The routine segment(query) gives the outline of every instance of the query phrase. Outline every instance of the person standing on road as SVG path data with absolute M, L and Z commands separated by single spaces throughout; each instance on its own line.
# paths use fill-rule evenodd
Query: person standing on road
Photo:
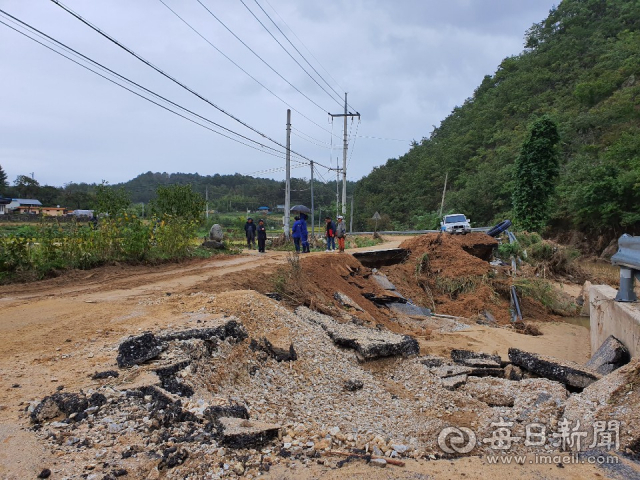
M 325 219 L 326 225 L 326 252 L 335 251 L 336 247 L 335 246 L 335 240 L 336 226 L 335 224 L 328 215 Z
M 245 232 L 247 241 L 247 249 L 251 249 L 255 246 L 255 242 L 256 226 L 252 218 L 248 218 L 246 223 L 244 227 Z
M 267 236 L 266 227 L 263 219 L 259 219 L 257 230 L 258 251 L 261 253 L 265 253 L 265 247 Z
M 291 235 L 294 241 L 294 242 L 296 253 L 300 253 L 301 231 L 300 217 L 296 216 L 295 221 L 292 227 L 292 233 Z
M 300 218 L 301 226 L 300 231 L 301 229 L 301 235 L 302 253 L 310 253 L 309 243 L 308 238 L 308 229 L 306 220 L 308 219 L 307 214 L 301 213 Z
M 339 252 L 344 252 L 345 250 L 346 226 L 346 225 L 343 221 L 343 216 L 337 216 L 336 235 L 337 239 L 338 237 Z

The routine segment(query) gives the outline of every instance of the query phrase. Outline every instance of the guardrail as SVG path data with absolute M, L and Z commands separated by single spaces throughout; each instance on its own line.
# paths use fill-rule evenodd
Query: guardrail
M 640 236 L 633 236 L 625 234 L 620 237 L 618 244 L 618 252 L 612 256 L 611 260 L 612 264 L 620 267 L 620 286 L 615 300 L 619 302 L 634 302 L 638 300 L 634 290 L 635 277 L 640 278 Z
M 437 233 L 441 230 L 408 230 L 406 231 L 378 231 L 377 233 L 380 235 L 418 235 L 430 233 Z M 470 230 L 473 232 L 485 232 L 489 231 L 493 227 L 475 227 Z M 370 231 L 366 231 L 364 232 L 353 232 L 347 233 L 350 235 L 372 235 L 376 232 Z

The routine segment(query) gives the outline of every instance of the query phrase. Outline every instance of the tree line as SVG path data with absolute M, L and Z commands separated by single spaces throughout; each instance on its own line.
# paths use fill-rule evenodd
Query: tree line
M 238 211 L 255 210 L 259 207 L 267 206 L 274 210 L 277 205 L 284 204 L 285 182 L 271 179 L 259 178 L 237 174 L 233 175 L 205 175 L 182 173 L 174 173 L 146 172 L 127 182 L 113 185 L 89 183 L 68 183 L 61 187 L 42 185 L 36 180 L 26 175 L 19 175 L 11 185 L 0 165 L 0 193 L 7 197 L 22 198 L 36 198 L 46 206 L 60 205 L 72 209 L 100 209 L 99 198 L 111 198 L 111 201 L 122 196 L 116 192 L 123 192 L 131 204 L 149 204 L 157 200 L 158 188 L 175 185 L 182 186 L 190 185 L 192 190 L 204 199 L 208 198 L 209 209 L 224 213 Z M 314 202 L 317 208 L 328 210 L 335 210 L 336 198 L 336 182 L 323 182 L 314 180 Z M 302 178 L 292 178 L 291 183 L 291 204 L 311 205 L 311 187 L 310 180 Z M 348 197 L 352 195 L 355 183 L 348 181 L 347 188 Z M 105 194 L 97 195 L 103 188 L 114 192 L 112 198 Z

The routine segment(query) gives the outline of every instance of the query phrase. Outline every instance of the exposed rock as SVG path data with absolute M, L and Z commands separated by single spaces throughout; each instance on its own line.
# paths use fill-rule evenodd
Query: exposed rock
M 350 379 L 344 382 L 344 390 L 353 392 L 362 389 L 364 385 L 363 381 L 358 379 Z
M 358 311 L 363 312 L 364 310 L 349 297 L 347 295 L 340 292 L 335 292 L 334 297 L 342 306 L 348 309 L 350 308 Z
M 515 348 L 510 348 L 508 352 L 511 362 L 516 365 L 526 370 L 539 376 L 560 382 L 574 389 L 582 389 L 601 378 L 600 374 L 574 362 L 566 361 L 562 361 L 555 358 L 522 351 Z
M 467 350 L 457 349 L 453 349 L 451 352 L 451 357 L 454 362 L 471 367 L 486 368 L 501 368 L 501 358 L 497 355 L 491 355 L 483 353 L 479 353 Z
M 52 473 L 50 469 L 46 468 L 42 470 L 37 477 L 39 479 L 46 479 L 50 477 L 51 473 Z
M 382 468 L 384 468 L 387 466 L 387 462 L 385 459 L 381 458 L 375 458 L 370 460 L 370 465 Z
M 202 247 L 212 249 L 225 249 L 225 247 L 224 243 L 220 241 L 210 240 L 205 240 L 201 245 Z
M 468 376 L 465 374 L 461 374 L 453 376 L 446 377 L 441 379 L 443 387 L 449 390 L 454 390 L 463 385 L 467 382 Z
M 396 289 L 395 285 L 389 281 L 386 275 L 379 273 L 374 274 L 370 277 L 382 288 L 386 290 L 388 290 L 395 291 Z
M 336 345 L 355 350 L 360 361 L 366 361 L 384 357 L 413 355 L 419 353 L 419 346 L 417 340 L 409 336 L 403 336 L 386 331 L 376 330 L 351 324 L 340 324 L 331 317 L 313 311 L 305 307 L 299 307 L 295 313 L 304 320 L 320 325 L 327 333 Z
M 586 367 L 590 368 L 603 375 L 608 374 L 626 364 L 630 361 L 630 354 L 628 349 L 618 339 L 613 336 L 609 336 L 602 344 L 586 364 Z
M 276 424 L 238 418 L 228 417 L 222 417 L 218 419 L 221 426 L 221 443 L 226 446 L 234 448 L 256 448 L 266 444 L 278 437 L 280 426 Z
M 218 224 L 213 224 L 209 232 L 209 240 L 220 242 L 222 242 L 224 237 L 223 230 L 222 226 Z
M 119 353 L 116 360 L 120 368 L 129 367 L 140 364 L 157 357 L 166 349 L 166 345 L 163 345 L 161 341 L 151 332 L 146 332 L 141 335 L 133 337 L 130 337 L 120 344 L 119 349 Z

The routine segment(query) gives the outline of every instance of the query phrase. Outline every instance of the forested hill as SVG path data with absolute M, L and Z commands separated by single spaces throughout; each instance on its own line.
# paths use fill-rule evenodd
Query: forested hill
M 203 196 L 208 195 L 210 208 L 223 212 L 249 209 L 253 210 L 261 206 L 267 206 L 274 208 L 279 204 L 284 204 L 285 190 L 285 182 L 271 179 L 259 178 L 237 174 L 233 175 L 204 175 L 184 173 L 172 173 L 146 172 L 127 182 L 115 186 L 122 187 L 130 194 L 133 203 L 141 202 L 146 203 L 155 198 L 157 187 L 162 185 L 185 184 L 190 184 L 194 190 Z M 315 206 L 324 210 L 335 204 L 336 198 L 336 183 L 314 181 L 314 196 Z M 291 178 L 291 205 L 298 204 L 311 205 L 310 183 L 308 179 Z M 354 182 L 348 182 L 347 188 L 349 197 L 354 187 Z
M 560 173 L 551 203 L 551 228 L 589 231 L 638 231 L 640 224 L 640 2 L 633 0 L 564 0 L 544 21 L 531 27 L 525 34 L 525 50 L 520 55 L 504 59 L 494 75 L 487 75 L 471 97 L 453 111 L 428 137 L 417 143 L 403 156 L 375 169 L 356 184 L 355 198 L 360 226 L 377 211 L 388 216 L 395 227 L 433 228 L 440 205 L 446 173 L 449 178 L 444 212 L 463 212 L 477 225 L 487 225 L 511 216 L 514 164 L 532 121 L 546 114 L 557 124 L 560 135 Z

